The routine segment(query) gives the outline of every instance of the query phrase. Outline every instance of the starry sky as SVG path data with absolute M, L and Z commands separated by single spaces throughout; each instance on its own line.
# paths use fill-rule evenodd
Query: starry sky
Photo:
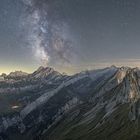
M 52 67 L 61 72 L 72 73 L 87 69 L 91 69 L 102 68 L 110 65 L 140 67 L 140 0 L 0 0 L 0 73 L 4 72 L 9 73 L 10 71 L 21 70 L 29 72 L 33 71 L 41 65 Z

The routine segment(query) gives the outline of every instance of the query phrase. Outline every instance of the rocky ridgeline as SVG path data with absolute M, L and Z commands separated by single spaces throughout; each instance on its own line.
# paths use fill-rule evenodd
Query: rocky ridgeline
M 32 74 L 26 76 L 31 79 L 37 80 L 37 79 L 43 83 L 45 82 L 45 91 L 43 88 L 42 94 L 30 102 L 25 105 L 20 111 L 12 115 L 2 116 L 0 120 L 0 131 L 3 133 L 7 133 L 7 130 L 11 129 L 16 128 L 15 132 L 19 133 L 23 135 L 27 135 L 26 130 L 31 130 L 36 128 L 37 133 L 35 137 L 43 136 L 54 127 L 58 123 L 60 123 L 62 119 L 65 115 L 69 114 L 70 117 L 72 113 L 73 115 L 71 121 L 72 121 L 80 116 L 80 121 L 75 124 L 75 127 L 82 125 L 86 125 L 97 119 L 97 115 L 102 112 L 100 118 L 97 123 L 92 126 L 95 130 L 98 129 L 108 121 L 105 120 L 112 120 L 112 114 L 117 111 L 118 116 L 122 115 L 120 107 L 127 105 L 126 110 L 128 110 L 127 117 L 130 121 L 135 122 L 139 120 L 140 112 L 140 106 L 139 102 L 140 96 L 140 72 L 138 68 L 134 68 L 124 67 L 118 68 L 113 66 L 107 68 L 98 70 L 81 72 L 72 76 L 63 75 L 57 72 L 50 68 L 45 68 L 41 67 L 36 71 Z M 83 105 L 87 107 L 87 110 L 81 116 L 80 109 Z M 48 87 L 49 83 L 50 84 L 57 83 L 53 88 Z M 74 113 L 70 112 L 75 109 Z M 41 128 L 39 127 L 41 124 Z

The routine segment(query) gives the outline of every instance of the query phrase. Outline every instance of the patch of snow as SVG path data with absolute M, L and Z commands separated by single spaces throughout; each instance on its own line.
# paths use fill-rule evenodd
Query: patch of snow
M 11 107 L 12 109 L 16 109 L 20 107 L 17 105 Z

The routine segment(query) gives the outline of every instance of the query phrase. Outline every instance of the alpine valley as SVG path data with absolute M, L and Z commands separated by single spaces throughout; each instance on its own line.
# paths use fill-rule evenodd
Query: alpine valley
M 21 71 L 12 72 L 8 75 L 4 74 L 0 75 L 0 140 L 140 140 L 140 70 L 137 68 L 122 67 L 120 68 L 113 66 L 102 69 L 85 71 L 69 76 L 65 74 L 62 74 L 49 67 L 40 67 L 35 72 L 28 74 Z

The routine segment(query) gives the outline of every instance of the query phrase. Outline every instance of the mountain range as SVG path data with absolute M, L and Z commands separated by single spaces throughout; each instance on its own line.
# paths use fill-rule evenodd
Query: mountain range
M 85 71 L 69 76 L 71 75 L 62 74 L 49 67 L 40 67 L 34 72 L 30 74 L 20 71 L 13 72 L 8 75 L 4 74 L 0 75 L 0 140 L 113 140 L 140 140 L 140 70 L 137 68 L 122 67 L 120 68 L 113 66 L 102 69 Z

